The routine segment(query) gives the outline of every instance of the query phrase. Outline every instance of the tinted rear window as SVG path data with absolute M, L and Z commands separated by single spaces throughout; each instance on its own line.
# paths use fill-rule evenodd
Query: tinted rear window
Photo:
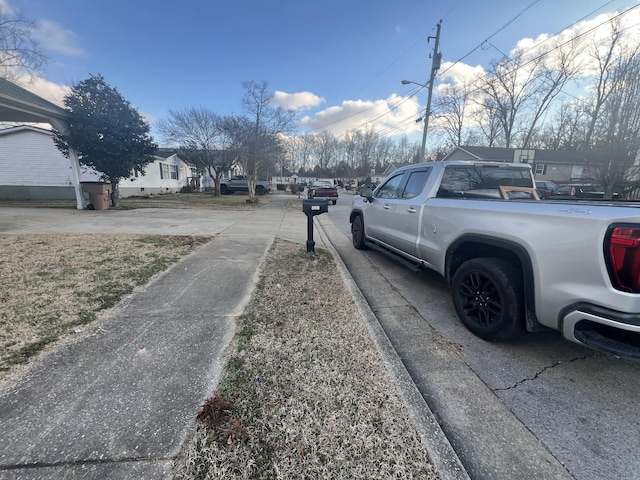
M 441 197 L 460 197 L 477 196 L 497 198 L 501 198 L 500 186 L 511 187 L 532 187 L 531 173 L 528 169 L 498 167 L 482 168 L 470 166 L 452 166 L 445 169 L 438 194 Z

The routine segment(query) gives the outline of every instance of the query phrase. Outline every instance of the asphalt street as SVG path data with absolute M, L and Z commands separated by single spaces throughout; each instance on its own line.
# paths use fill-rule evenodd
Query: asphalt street
M 433 372 L 419 359 L 427 356 L 430 345 L 421 341 L 419 332 L 433 330 L 444 343 L 457 352 L 460 360 L 486 390 L 486 394 L 497 398 L 577 480 L 624 479 L 640 478 L 640 411 L 637 407 L 637 400 L 640 396 L 640 362 L 602 353 L 564 340 L 557 331 L 529 334 L 517 342 L 501 343 L 486 342 L 474 336 L 460 322 L 452 305 L 449 288 L 439 275 L 426 271 L 415 273 L 377 252 L 364 251 L 357 265 L 369 263 L 387 281 L 389 290 L 399 293 L 402 301 L 418 312 L 422 327 L 416 329 L 415 336 L 401 337 L 406 325 L 386 324 L 380 315 L 380 321 L 424 397 L 436 415 L 444 419 L 442 426 L 466 465 L 467 460 L 465 451 L 474 441 L 465 437 L 468 431 L 465 414 L 474 422 L 486 422 L 487 440 L 495 432 L 490 420 L 494 414 L 475 404 L 473 393 L 461 391 L 458 397 L 438 391 L 431 392 Z M 348 242 L 350 238 L 348 218 L 351 199 L 345 194 L 327 216 Z M 366 278 L 357 278 L 357 268 L 348 267 L 364 293 L 367 285 Z M 494 440 L 493 449 L 500 450 L 500 438 Z M 343 251 L 350 255 L 351 246 L 346 243 Z M 456 438 L 468 447 L 457 448 Z M 464 415 L 455 415 L 455 409 L 460 409 Z M 333 235 L 331 243 L 336 244 L 337 235 Z M 368 299 L 373 308 L 374 296 Z

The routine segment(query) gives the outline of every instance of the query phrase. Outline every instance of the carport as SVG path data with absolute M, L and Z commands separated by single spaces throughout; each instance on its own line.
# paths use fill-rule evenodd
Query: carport
M 67 132 L 67 111 L 56 105 L 3 78 L 0 78 L 0 122 L 39 123 L 47 123 L 60 132 Z M 83 192 L 80 183 L 80 169 L 78 157 L 76 150 L 70 150 L 69 155 L 73 173 L 73 180 L 78 210 L 84 208 Z

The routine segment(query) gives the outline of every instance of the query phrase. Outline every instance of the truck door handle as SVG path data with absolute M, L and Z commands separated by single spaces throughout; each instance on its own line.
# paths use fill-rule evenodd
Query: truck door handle
M 409 213 L 417 213 L 417 211 L 414 207 L 411 207 L 407 208 L 407 210 Z
M 389 209 L 391 208 L 390 205 L 386 204 L 384 205 L 384 209 L 390 210 Z

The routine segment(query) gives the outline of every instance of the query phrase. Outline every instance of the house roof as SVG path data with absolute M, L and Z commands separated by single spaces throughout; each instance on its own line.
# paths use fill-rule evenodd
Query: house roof
M 5 122 L 51 123 L 51 121 L 63 121 L 68 117 L 68 112 L 64 109 L 3 78 L 0 78 L 0 121 Z
M 165 159 L 177 154 L 176 150 L 171 148 L 158 148 L 153 154 L 157 157 L 165 158 Z
M 595 151 L 550 150 L 538 149 L 528 149 L 534 152 L 529 163 L 579 164 L 582 164 L 600 159 L 600 154 Z M 458 146 L 443 159 L 446 160 L 452 155 L 457 152 L 462 152 L 468 155 L 470 160 L 486 160 L 512 162 L 516 159 L 516 151 L 525 152 L 527 149 L 502 148 L 474 146 Z
M 27 131 L 31 131 L 44 134 L 51 136 L 53 135 L 53 131 L 29 125 L 20 125 L 18 126 L 10 127 L 8 128 L 0 129 L 0 136 L 5 136 L 13 134 Z

